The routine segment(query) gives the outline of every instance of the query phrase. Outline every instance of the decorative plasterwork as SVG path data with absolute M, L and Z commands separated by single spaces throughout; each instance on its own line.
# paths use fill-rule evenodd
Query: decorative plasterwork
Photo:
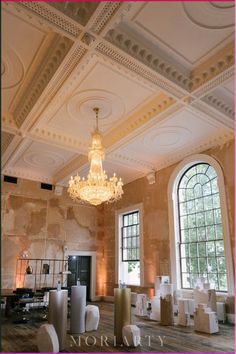
M 7 89 L 12 88 L 20 84 L 20 83 L 23 79 L 24 75 L 24 66 L 21 60 L 21 59 L 17 53 L 14 49 L 10 47 L 8 43 L 4 43 L 4 54 L 1 60 L 1 75 L 2 89 Z
M 191 146 L 186 149 L 183 150 L 178 153 L 173 153 L 170 157 L 166 158 L 162 161 L 154 166 L 156 171 L 160 170 L 180 161 L 186 157 L 193 154 L 202 152 L 207 150 L 211 148 L 220 147 L 221 147 L 233 139 L 234 139 L 234 135 L 233 132 L 230 132 L 226 130 L 220 134 L 218 133 L 214 135 L 216 136 L 211 137 L 206 140 L 206 139 L 201 140 L 198 144 L 193 144 L 195 145 L 191 147 Z
M 103 143 L 105 147 L 111 146 L 130 134 L 135 130 L 139 128 L 150 120 L 152 119 L 175 103 L 174 99 L 163 94 L 161 94 L 143 107 L 139 111 L 132 114 L 123 122 L 119 125 L 114 128 L 116 129 L 111 130 L 108 135 L 104 136 Z
M 232 106 L 227 105 L 224 101 L 219 99 L 220 98 L 215 97 L 214 94 L 210 94 L 201 99 L 213 107 L 225 114 L 233 119 L 234 117 L 234 110 Z
M 6 132 L 2 132 L 1 135 L 1 152 L 3 155 L 12 141 L 14 137 L 14 135 Z
M 83 166 L 88 162 L 88 157 L 84 155 L 80 155 L 78 156 L 67 164 L 67 165 L 55 174 L 54 173 L 53 179 L 56 183 L 61 181 L 65 178 L 69 176 L 72 172 L 73 171 L 77 170 Z
M 136 159 L 126 155 L 118 153 L 111 153 L 106 159 L 111 162 L 117 161 L 123 165 L 128 166 L 133 165 L 137 167 L 134 167 L 138 170 L 142 169 L 143 173 L 145 173 L 151 170 L 153 170 L 154 166 L 154 165 L 145 161 L 139 160 L 141 159 Z
M 192 91 L 194 91 L 205 83 L 212 79 L 221 73 L 232 67 L 234 64 L 234 43 L 232 42 L 222 49 L 216 54 L 212 57 L 197 67 L 197 68 L 193 69 L 190 76 L 192 81 Z
M 9 115 L 7 115 L 2 117 L 2 130 L 10 133 L 14 134 L 18 132 L 18 128 L 15 122 L 14 118 Z
M 28 80 L 25 80 L 20 94 L 15 102 L 15 105 L 13 109 L 13 115 L 15 120 L 18 127 L 20 127 L 35 104 L 39 97 L 42 93 L 50 81 L 65 57 L 72 45 L 72 41 L 65 37 L 63 37 L 57 34 L 53 34 L 55 35 L 51 35 L 47 42 L 46 47 L 47 52 L 46 53 L 43 47 L 42 50 L 45 54 L 45 56 L 42 56 L 41 62 L 37 62 L 37 72 L 31 71 L 28 76 Z
M 131 56 L 118 49 L 112 45 L 105 44 L 104 42 L 100 42 L 96 48 L 98 52 L 108 57 L 119 64 L 124 66 L 127 69 L 134 72 L 140 76 L 144 78 L 160 88 L 168 92 L 172 95 L 178 98 L 182 98 L 187 92 L 182 89 L 176 85 L 170 83 L 168 79 L 163 78 L 160 74 L 156 73 L 153 69 L 149 68 L 145 65 L 136 59 L 131 57 Z
M 90 30 L 95 33 L 98 34 L 99 34 L 110 20 L 112 17 L 121 6 L 122 4 L 122 2 L 116 1 L 108 1 L 103 3 L 104 4 L 103 6 L 98 13 L 91 26 Z
M 231 6 L 216 6 L 210 1 L 202 2 L 200 10 L 198 5 L 196 2 L 192 3 L 183 0 L 182 5 L 186 15 L 190 21 L 191 21 L 196 25 L 203 28 L 210 29 L 225 29 L 231 27 L 233 27 L 234 23 L 234 18 L 232 9 L 233 5 Z
M 136 59 L 140 61 L 148 67 L 172 81 L 183 88 L 188 91 L 192 88 L 191 80 L 172 65 L 165 60 L 164 60 L 159 56 L 156 55 L 143 45 L 130 37 L 126 34 L 119 31 L 115 29 L 111 29 L 106 35 L 105 37 L 109 42 L 118 47 L 131 56 Z
M 50 2 L 49 5 L 55 8 L 70 18 L 77 22 L 83 26 L 85 26 L 100 3 L 96 2 L 86 2 L 82 1 L 78 2 L 69 2 L 65 1 L 67 2 Z
M 12 176 L 24 179 L 28 179 L 30 180 L 43 182 L 48 183 L 53 183 L 53 179 L 50 177 L 46 177 L 43 175 L 35 173 L 32 171 L 26 170 L 22 170 L 18 168 L 10 167 L 6 167 L 8 168 L 4 168 L 3 173 L 6 175 Z
M 81 27 L 77 25 L 67 18 L 62 14 L 61 14 L 46 3 L 42 2 L 33 1 L 27 2 L 29 1 L 21 1 L 23 2 L 18 2 L 17 5 L 18 6 L 26 8 L 42 18 L 51 24 L 52 24 L 70 35 L 75 38 L 77 38 L 81 32 Z

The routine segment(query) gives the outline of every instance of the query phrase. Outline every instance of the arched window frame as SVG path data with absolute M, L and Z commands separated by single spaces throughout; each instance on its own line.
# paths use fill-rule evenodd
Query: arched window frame
M 170 178 L 168 186 L 168 197 L 169 219 L 170 241 L 171 276 L 172 282 L 177 285 L 177 289 L 181 289 L 181 282 L 180 263 L 178 242 L 180 241 L 179 224 L 179 218 L 177 190 L 181 178 L 185 172 L 192 166 L 198 163 L 207 163 L 213 167 L 217 173 L 221 207 L 224 244 L 226 263 L 227 275 L 228 295 L 234 295 L 234 273 L 229 230 L 228 214 L 223 171 L 218 161 L 208 155 L 201 154 L 197 154 L 184 159 L 174 170 Z M 189 292 L 193 290 L 185 290 Z

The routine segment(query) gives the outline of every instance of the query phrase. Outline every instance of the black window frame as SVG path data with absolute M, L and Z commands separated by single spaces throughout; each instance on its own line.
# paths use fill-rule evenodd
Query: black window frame
M 140 214 L 139 210 L 136 210 L 131 212 L 123 214 L 122 216 L 121 237 L 121 256 L 122 262 L 140 262 Z M 128 223 L 128 225 L 124 225 L 125 223 L 124 224 L 125 217 L 128 217 L 128 221 L 130 215 L 135 215 L 133 214 L 137 214 L 137 223 Z M 128 228 L 131 228 L 135 226 L 136 227 L 136 231 L 139 230 L 139 232 L 137 232 L 133 235 L 128 235 Z M 136 250 L 136 258 L 128 257 L 128 254 L 132 254 L 134 250 Z M 128 239 L 130 239 L 130 243 L 132 245 L 128 247 Z M 127 251 L 127 255 L 125 258 L 124 256 L 124 252 Z M 127 230 L 126 235 L 125 234 L 124 230 Z M 133 244 L 137 245 L 134 248 Z M 139 256 L 138 258 L 137 256 L 138 254 Z
M 194 176 L 197 176 L 204 173 L 197 172 L 197 165 L 204 165 L 208 166 L 204 174 L 209 178 L 206 174 L 209 168 L 210 167 L 214 169 L 216 177 L 209 179 L 211 189 L 211 193 L 206 195 L 211 197 L 217 194 L 220 201 L 220 192 L 218 182 L 217 184 L 218 192 L 212 193 L 212 181 L 218 178 L 217 173 L 212 165 L 206 162 L 194 163 L 187 169 L 183 173 L 178 183 L 177 190 L 178 219 L 179 223 L 179 241 L 178 245 L 179 249 L 179 260 L 181 284 L 181 288 L 189 290 L 193 289 L 192 285 L 192 280 L 189 281 L 189 287 L 184 287 L 184 283 L 183 278 L 184 274 L 191 276 L 194 275 L 196 279 L 204 275 L 201 274 L 200 259 L 205 259 L 206 269 L 207 282 L 208 280 L 210 283 L 209 274 L 216 274 L 217 283 L 216 290 L 223 293 L 228 292 L 227 275 L 226 258 L 224 246 L 223 224 L 222 219 L 222 212 L 220 203 L 218 207 L 214 207 L 212 200 L 212 209 L 205 209 L 204 200 L 205 196 L 199 197 L 195 197 L 192 199 L 185 199 L 185 201 L 180 201 L 180 189 L 184 189 L 180 187 L 180 186 L 183 179 L 189 171 L 195 167 L 196 169 Z M 224 290 L 220 287 L 219 274 L 226 276 L 226 289 Z M 196 214 L 204 214 L 204 225 L 202 226 L 197 225 L 197 221 Z M 197 260 L 197 273 L 191 272 L 190 264 L 193 258 Z M 195 200 L 202 198 L 203 207 L 202 211 L 196 211 L 196 207 Z M 214 227 L 215 238 L 213 239 L 208 238 L 207 229 L 209 227 Z M 208 224 L 206 221 L 206 212 L 212 212 L 213 220 L 213 224 Z M 196 230 L 196 241 L 189 241 L 189 230 Z M 214 243 L 214 256 L 209 256 L 207 247 L 208 247 L 209 243 Z M 221 255 L 216 254 L 218 240 L 223 244 L 223 250 Z M 189 228 L 188 219 L 189 215 L 195 216 L 195 225 Z M 187 203 L 193 200 L 195 211 L 188 213 Z M 196 244 L 196 257 L 191 257 L 190 250 L 190 245 L 192 245 Z M 225 272 L 220 272 L 219 269 L 220 260 L 224 257 Z M 187 228 L 181 226 L 181 217 L 187 217 Z M 217 238 L 217 234 L 216 227 L 219 226 L 222 228 L 222 238 Z M 200 230 L 204 228 L 205 240 L 199 240 Z M 213 272 L 208 269 L 209 264 L 213 264 L 214 262 L 216 265 L 216 271 Z M 181 213 L 180 207 L 181 203 L 185 203 L 186 213 Z M 220 222 L 216 223 L 216 211 L 220 210 Z M 188 251 L 187 255 L 182 256 L 182 245 Z M 184 240 L 183 231 L 184 230 L 188 236 L 188 241 Z M 203 247 L 205 255 L 199 254 L 199 249 Z M 184 272 L 182 265 L 184 259 L 186 263 L 186 268 Z M 187 260 L 190 262 L 188 263 L 189 271 L 187 267 Z M 196 177 L 196 180 L 200 181 L 200 178 Z M 199 183 L 198 181 L 195 185 Z

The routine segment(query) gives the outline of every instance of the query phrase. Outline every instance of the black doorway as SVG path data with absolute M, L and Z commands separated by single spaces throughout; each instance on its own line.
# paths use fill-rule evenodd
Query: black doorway
M 70 287 L 77 284 L 77 279 L 80 279 L 80 284 L 82 285 L 86 285 L 87 289 L 85 290 L 87 290 L 86 295 L 87 293 L 86 300 L 90 302 L 90 278 L 91 260 L 91 256 L 69 256 L 68 259 L 68 270 L 72 272 L 69 275 L 68 273 L 67 286 Z

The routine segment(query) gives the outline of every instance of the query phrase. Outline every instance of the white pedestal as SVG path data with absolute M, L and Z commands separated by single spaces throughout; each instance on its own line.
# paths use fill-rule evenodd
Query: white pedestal
M 98 306 L 92 305 L 87 305 L 86 308 L 86 318 L 85 322 L 86 326 L 86 332 L 88 331 L 92 331 L 97 330 L 99 323 L 100 315 Z
M 59 290 L 61 291 L 54 290 L 50 290 L 49 295 L 49 313 L 48 322 L 53 325 L 57 334 L 59 343 L 59 347 L 60 351 L 65 348 L 66 341 L 67 325 L 67 309 L 68 295 L 68 291 L 66 290 Z
M 140 329 L 135 325 L 125 325 L 122 330 L 123 342 L 125 346 L 134 347 L 136 347 L 140 345 L 140 340 L 141 338 L 140 333 Z
M 70 329 L 70 333 L 75 334 L 80 333 L 84 333 L 85 331 L 85 326 L 86 304 L 86 286 L 79 285 L 77 286 L 72 286 L 71 289 L 71 310 Z
M 154 283 L 155 289 L 155 296 L 159 295 L 158 294 L 158 291 L 160 291 L 160 285 L 162 284 L 166 284 L 170 283 L 170 279 L 169 276 L 156 276 L 155 279 L 155 285 Z
M 189 312 L 188 299 L 179 299 L 178 302 L 178 325 L 185 326 L 189 326 L 190 324 L 190 316 Z
M 58 353 L 59 351 L 59 343 L 58 339 L 57 334 L 53 325 L 51 324 L 43 324 L 45 325 L 41 325 L 38 331 L 37 336 L 37 343 L 38 351 L 41 353 Z
M 151 300 L 151 306 L 152 310 L 150 316 L 150 318 L 151 320 L 160 321 L 160 296 L 154 296 Z
M 199 304 L 197 308 L 194 313 L 194 330 L 197 331 L 210 334 L 215 333 L 219 331 L 218 322 L 216 312 L 210 311 L 212 310 L 206 306 L 208 305 L 204 304 Z

